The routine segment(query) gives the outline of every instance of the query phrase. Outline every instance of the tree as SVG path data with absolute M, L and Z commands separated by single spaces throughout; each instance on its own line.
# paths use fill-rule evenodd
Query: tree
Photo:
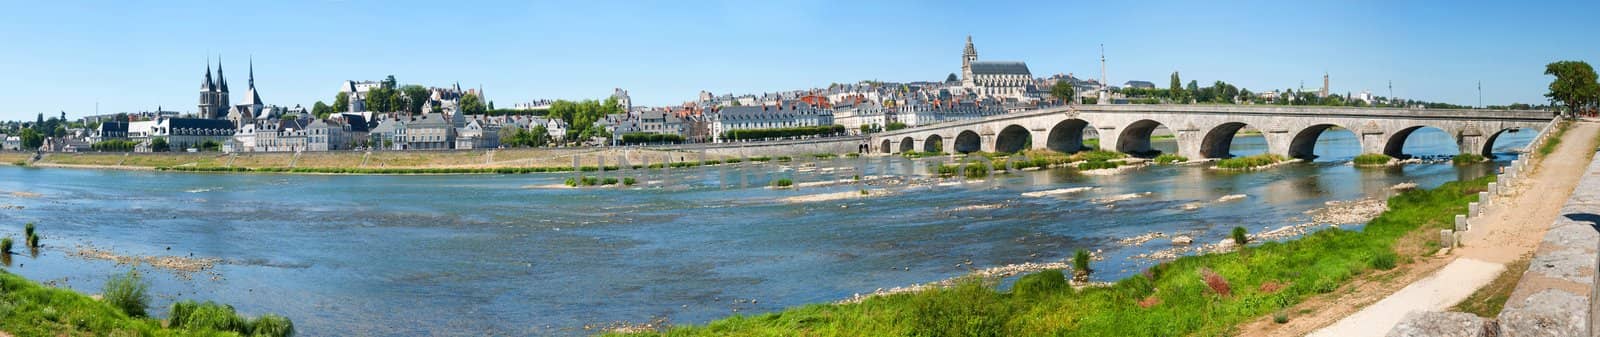
M 1071 102 L 1074 95 L 1074 89 L 1070 82 L 1064 79 L 1058 80 L 1050 90 L 1051 96 L 1064 102 Z
M 37 149 L 43 145 L 43 136 L 39 134 L 36 130 L 29 128 L 24 128 L 18 137 L 21 138 L 22 147 L 27 150 L 33 150 Z
M 495 110 L 495 106 L 493 101 L 488 101 L 488 110 Z
M 394 95 L 393 90 L 381 87 L 374 88 L 369 91 L 365 100 L 366 110 L 377 112 L 394 112 L 396 107 L 389 106 L 391 101 L 390 96 Z
M 959 77 L 954 73 L 950 73 L 947 77 L 945 81 L 948 82 L 955 82 L 959 81 Z
M 458 108 L 460 112 L 470 115 L 474 115 L 483 114 L 487 111 L 482 100 L 476 94 L 468 93 L 461 97 Z
M 1182 89 L 1182 83 L 1178 72 L 1176 71 L 1171 74 L 1170 79 L 1170 83 L 1169 90 L 1170 94 L 1174 97 L 1178 97 L 1179 93 Z
M 335 101 L 333 107 L 338 111 L 349 111 L 350 108 L 349 93 L 345 92 L 341 92 L 336 94 Z
M 414 114 L 418 114 L 422 113 L 422 107 L 429 102 L 431 98 L 428 90 L 422 86 L 413 84 L 401 87 L 400 91 L 404 96 L 406 104 L 405 109 Z
M 313 106 L 312 112 L 314 116 L 315 115 L 317 119 L 326 119 L 334 113 L 333 107 L 330 106 L 321 101 L 317 101 Z
M 1548 64 L 1544 74 L 1556 77 L 1549 86 L 1549 91 L 1545 96 L 1561 103 L 1567 107 L 1566 114 L 1570 117 L 1577 115 L 1581 110 L 1590 105 L 1600 101 L 1600 84 L 1597 84 L 1597 74 L 1590 65 L 1582 61 L 1559 61 Z
M 387 76 L 385 80 L 383 80 L 380 84 L 382 88 L 392 90 L 397 89 L 397 82 L 393 74 Z
M 152 138 L 150 147 L 152 152 L 166 152 L 170 150 L 170 145 L 164 137 L 157 137 L 153 139 Z

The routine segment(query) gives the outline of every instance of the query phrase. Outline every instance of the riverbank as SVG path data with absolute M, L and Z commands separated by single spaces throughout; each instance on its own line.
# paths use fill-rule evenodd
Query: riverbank
M 1224 335 L 1238 324 L 1291 306 L 1316 294 L 1331 292 L 1356 277 L 1413 263 L 1431 242 L 1425 234 L 1451 225 L 1453 218 L 1492 178 L 1448 183 L 1435 189 L 1406 191 L 1389 199 L 1390 209 L 1358 231 L 1328 228 L 1288 242 L 1268 242 L 1225 253 L 1183 257 L 1104 287 L 1092 287 L 1075 290 L 1063 286 L 1021 294 L 996 289 L 998 278 L 970 277 L 944 286 L 885 296 L 871 297 L 852 304 L 815 304 L 757 316 L 734 316 L 699 326 L 672 327 L 666 333 L 675 336 L 714 335 L 787 335 L 802 332 L 811 335 L 893 335 L 953 333 L 977 331 L 999 335 Z
M 46 286 L 0 269 L 0 335 L 33 336 L 268 336 L 278 337 L 294 335 L 293 325 L 288 319 L 273 315 L 265 315 L 252 320 L 238 316 L 231 308 L 209 303 L 186 302 L 189 310 L 180 310 L 178 305 L 168 314 L 169 319 L 158 319 L 146 316 L 132 316 L 99 295 L 92 296 L 69 290 Z
M 189 153 L 174 152 L 160 153 L 46 153 L 36 162 L 26 163 L 33 153 L 9 152 L 0 155 L 6 165 L 25 164 L 38 167 L 87 169 L 150 170 L 197 172 L 336 174 L 509 174 L 545 172 L 594 171 L 604 168 L 611 170 L 624 166 L 642 168 L 676 168 L 739 162 L 738 158 L 687 152 L 644 149 L 582 148 L 551 148 L 529 149 L 510 149 L 444 151 L 305 152 L 301 153 L 225 153 L 211 152 Z

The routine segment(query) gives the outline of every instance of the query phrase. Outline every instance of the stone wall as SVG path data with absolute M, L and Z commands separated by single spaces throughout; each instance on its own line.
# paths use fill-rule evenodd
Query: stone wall
M 1596 281 L 1597 252 L 1600 252 L 1600 219 L 1600 160 L 1592 161 L 1566 203 L 1542 240 L 1529 265 L 1498 318 L 1502 336 L 1596 336 L 1593 324 L 1596 313 Z
M 656 147 L 651 149 L 691 152 L 696 153 L 703 152 L 710 156 L 745 157 L 754 157 L 799 156 L 824 153 L 837 155 L 849 153 L 857 153 L 866 142 L 866 138 L 859 136 L 836 137 L 780 141 L 712 143 L 706 143 Z

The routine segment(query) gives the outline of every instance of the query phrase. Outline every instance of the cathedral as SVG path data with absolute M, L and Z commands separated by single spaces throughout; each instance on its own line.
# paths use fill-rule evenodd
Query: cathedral
M 1016 61 L 979 61 L 971 36 L 968 35 L 962 58 L 962 86 L 979 95 L 988 96 L 1024 98 L 1027 94 L 1033 83 L 1033 79 L 1027 66 L 1024 62 Z
M 229 95 L 229 90 L 222 69 L 221 62 L 219 58 L 215 80 L 213 78 L 209 62 L 206 67 L 205 80 L 201 87 L 198 109 L 196 114 L 198 118 L 213 119 L 222 119 L 226 114 L 230 106 Z

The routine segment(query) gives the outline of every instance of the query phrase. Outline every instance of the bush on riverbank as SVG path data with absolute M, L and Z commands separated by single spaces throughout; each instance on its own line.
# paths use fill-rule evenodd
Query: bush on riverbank
M 964 165 L 960 164 L 952 165 L 940 164 L 936 167 L 936 171 L 940 177 L 953 177 L 960 174 L 967 178 L 983 178 L 989 176 L 990 165 L 982 162 L 972 162 Z
M 1190 160 L 1186 157 L 1174 154 L 1162 154 L 1153 159 L 1155 163 L 1164 165 L 1185 162 Z
M 1360 154 L 1353 159 L 1353 163 L 1358 166 L 1374 166 L 1387 165 L 1393 158 L 1383 154 L 1371 153 L 1366 154 Z
M 103 301 L 120 310 L 131 317 L 145 317 L 149 299 L 147 292 L 149 286 L 136 271 L 131 271 L 122 275 L 115 275 L 108 279 L 103 288 Z
M 1286 160 L 1283 156 L 1272 154 L 1262 154 L 1251 156 L 1230 158 L 1219 160 L 1216 167 L 1223 169 L 1242 170 L 1255 168 L 1275 164 Z
M 1462 153 L 1464 154 L 1459 154 L 1452 157 L 1452 163 L 1455 165 L 1465 165 L 1479 163 L 1487 160 L 1485 157 L 1477 154 L 1467 153 Z
M 282 316 L 264 315 L 252 324 L 244 324 L 245 329 L 225 330 L 209 330 L 175 323 L 164 328 L 160 320 L 131 316 L 106 301 L 98 301 L 88 296 L 66 289 L 46 287 L 17 275 L 0 270 L 0 330 L 18 336 L 261 336 L 284 337 L 293 335 L 292 322 Z
M 1109 161 L 1115 159 L 1125 158 L 1129 155 L 1119 152 L 1100 150 L 1092 150 L 1090 151 L 1083 151 L 1072 154 L 1070 157 L 1072 161 Z
M 1081 171 L 1085 171 L 1101 169 L 1113 169 L 1118 167 L 1119 163 L 1100 160 L 1098 161 L 1086 161 L 1078 164 L 1077 169 Z
M 9 236 L 4 237 L 0 239 L 0 254 L 10 254 L 13 244 L 13 239 Z
M 1428 253 L 1417 241 L 1432 240 L 1428 233 L 1453 226 L 1453 215 L 1460 213 L 1492 177 L 1451 183 L 1431 190 L 1411 190 L 1389 198 L 1390 209 L 1357 231 L 1328 228 L 1288 242 L 1266 242 L 1234 252 L 1185 257 L 1153 266 L 1143 273 L 1104 287 L 1090 287 L 1075 291 L 1063 290 L 1023 296 L 994 290 L 993 280 L 967 279 L 952 287 L 875 297 L 851 304 L 815 304 L 768 314 L 730 317 L 699 326 L 677 326 L 659 335 L 684 336 L 759 336 L 806 335 L 812 336 L 953 335 L 1157 336 L 1226 335 L 1239 324 L 1272 314 L 1315 295 L 1334 291 L 1352 279 L 1386 264 L 1384 254 L 1395 254 L 1397 263 Z M 1229 286 L 1226 297 L 1206 282 L 1205 270 Z M 1404 240 L 1405 250 L 1395 250 L 1404 237 L 1416 238 Z M 1280 286 L 1261 287 L 1269 281 Z
M 293 322 L 285 317 L 271 314 L 262 315 L 254 320 L 250 320 L 237 314 L 233 307 L 208 301 L 201 303 L 190 300 L 176 302 L 170 307 L 168 322 L 169 327 L 222 332 L 233 332 L 242 336 L 263 337 L 286 337 L 295 335 Z

